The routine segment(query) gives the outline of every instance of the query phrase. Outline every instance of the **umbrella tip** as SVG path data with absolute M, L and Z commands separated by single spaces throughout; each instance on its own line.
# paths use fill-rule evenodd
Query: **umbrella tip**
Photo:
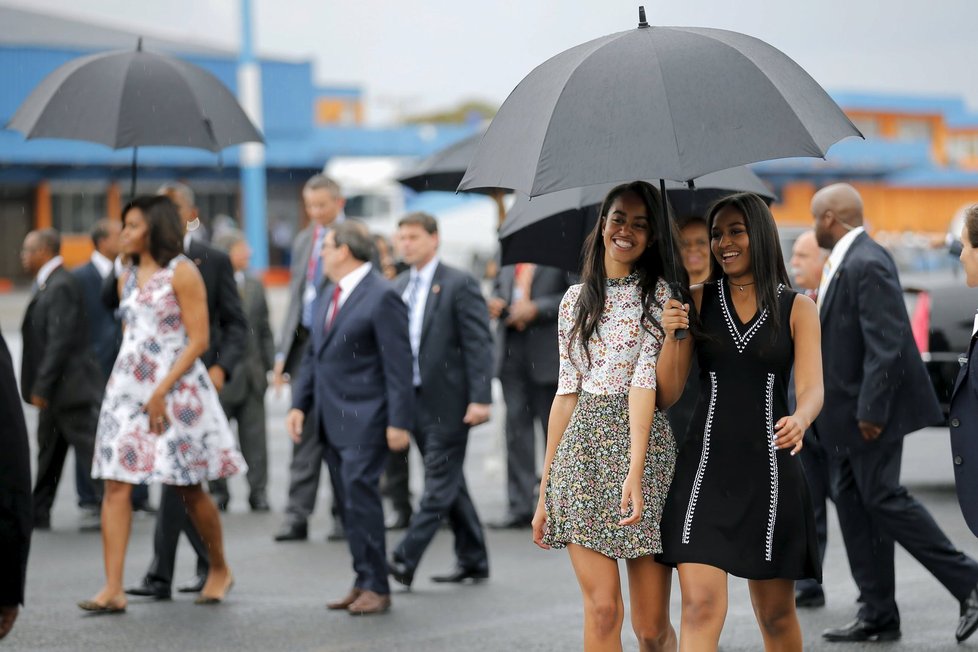
M 137 45 L 137 49 L 136 47 L 137 52 L 141 52 L 142 50 L 143 37 L 139 36 L 138 38 Z
M 639 23 L 638 28 L 645 28 L 650 27 L 646 19 L 646 14 L 644 6 L 639 6 Z

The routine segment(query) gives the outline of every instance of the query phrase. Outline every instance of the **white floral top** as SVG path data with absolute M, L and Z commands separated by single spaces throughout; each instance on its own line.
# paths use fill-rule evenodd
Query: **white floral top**
M 650 324 L 648 332 L 641 324 L 642 312 L 640 289 L 637 274 L 632 274 L 627 277 L 607 280 L 605 305 L 597 329 L 589 340 L 590 366 L 579 342 L 567 349 L 582 285 L 578 284 L 569 287 L 560 304 L 558 319 L 559 349 L 560 363 L 557 394 L 577 393 L 582 390 L 594 394 L 606 395 L 627 393 L 630 386 L 656 390 L 656 362 L 665 335 L 658 326 Z M 661 278 L 657 281 L 652 315 L 657 320 L 661 319 L 662 307 L 670 296 L 668 284 Z

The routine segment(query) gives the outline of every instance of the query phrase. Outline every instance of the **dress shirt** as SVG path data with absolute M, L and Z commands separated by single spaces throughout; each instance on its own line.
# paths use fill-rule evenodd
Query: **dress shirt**
M 189 247 L 192 239 L 192 232 L 186 232 L 183 239 L 183 250 L 185 254 L 189 251 Z
M 63 257 L 59 255 L 50 260 L 41 267 L 36 276 L 36 283 L 39 288 L 44 285 L 51 274 L 55 269 L 63 264 Z
M 416 387 L 421 385 L 420 369 L 418 360 L 424 315 L 427 299 L 430 292 L 434 274 L 440 260 L 435 257 L 423 267 L 419 269 L 412 267 L 410 271 L 410 279 L 402 298 L 408 306 L 409 312 L 409 336 L 413 355 L 414 383 Z M 413 304 L 410 302 L 414 294 Z
M 97 270 L 103 280 L 109 276 L 113 272 L 114 262 L 96 250 L 91 254 L 91 261 Z
M 324 325 L 330 324 L 333 313 L 341 308 L 354 290 L 370 271 L 372 267 L 371 263 L 367 262 L 362 264 L 357 268 L 350 272 L 338 282 L 341 292 L 338 305 L 331 304 L 328 308 Z
M 836 244 L 833 248 L 829 257 L 823 269 L 823 275 L 818 290 L 817 303 L 820 309 L 836 271 L 843 261 L 849 249 L 856 238 L 866 230 L 860 225 L 845 234 Z

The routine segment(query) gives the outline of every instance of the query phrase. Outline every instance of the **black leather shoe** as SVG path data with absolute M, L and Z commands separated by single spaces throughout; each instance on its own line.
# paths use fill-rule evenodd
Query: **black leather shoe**
M 891 641 L 898 640 L 901 636 L 899 624 L 892 623 L 884 626 L 880 626 L 858 619 L 841 628 L 825 630 L 822 637 L 831 642 L 861 642 L 870 641 L 874 642 Z
M 217 508 L 221 512 L 227 512 L 229 504 L 229 499 L 219 499 L 215 500 Z
M 171 594 L 170 587 L 151 583 L 144 579 L 141 584 L 125 588 L 125 593 L 135 596 L 151 598 L 155 600 L 167 600 L 171 599 Z
M 326 539 L 330 542 L 337 542 L 346 540 L 345 530 L 341 522 L 337 520 L 334 520 L 332 530 L 327 535 Z
M 274 536 L 275 542 L 294 541 L 305 541 L 308 537 L 307 523 L 303 522 L 286 523 Z
M 476 582 L 488 579 L 489 573 L 487 569 L 468 569 L 457 566 L 454 570 L 447 574 L 441 575 L 436 575 L 431 577 L 432 581 L 438 583 L 460 583 L 468 579 L 470 579 Z
M 402 562 L 395 559 L 392 559 L 387 562 L 388 573 L 394 580 L 407 588 L 410 588 L 414 578 L 414 570 L 409 568 Z
M 972 635 L 978 628 L 978 586 L 976 586 L 965 600 L 961 602 L 960 619 L 955 634 L 956 639 L 959 643 L 964 641 Z
M 823 589 L 820 587 L 796 590 L 795 595 L 795 603 L 797 608 L 804 608 L 821 607 L 825 605 L 825 597 Z
M 199 593 L 203 588 L 206 581 L 206 575 L 196 575 L 190 580 L 177 586 L 176 590 L 180 593 Z
M 249 497 L 249 502 L 252 512 L 266 512 L 270 511 L 270 506 L 266 497 L 262 494 Z
M 412 515 L 411 512 L 399 511 L 394 514 L 385 524 L 385 528 L 388 530 L 402 530 L 408 527 Z
M 526 529 L 531 527 L 532 518 L 528 516 L 509 515 L 504 520 L 488 523 L 488 527 L 492 529 Z

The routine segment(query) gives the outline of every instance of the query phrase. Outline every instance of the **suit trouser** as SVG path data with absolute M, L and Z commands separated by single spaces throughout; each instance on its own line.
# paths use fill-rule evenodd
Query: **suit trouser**
M 63 469 L 69 446 L 73 447 L 77 458 L 82 466 L 82 470 L 86 477 L 90 477 L 94 451 L 95 434 L 98 420 L 98 407 L 94 405 L 83 405 L 64 408 L 48 408 L 39 411 L 37 433 L 38 449 L 38 468 L 36 481 L 33 493 L 34 521 L 42 521 L 50 518 L 50 513 Z M 100 485 L 96 490 L 100 492 Z
M 331 446 L 323 433 L 322 444 L 323 456 L 338 491 L 333 498 L 344 527 L 356 577 L 354 586 L 362 590 L 369 590 L 381 594 L 390 594 L 387 571 L 384 517 L 379 485 L 380 477 L 387 463 L 387 446 L 351 446 L 338 448 Z
M 978 563 L 954 547 L 926 509 L 899 482 L 903 443 L 902 438 L 894 442 L 878 442 L 870 449 L 845 456 L 829 455 L 833 493 L 852 574 L 861 594 L 860 619 L 882 626 L 900 621 L 895 598 L 894 541 L 899 543 L 960 601 L 965 599 L 978 583 Z
M 245 397 L 239 404 L 225 404 L 222 400 L 222 406 L 228 419 L 236 422 L 238 439 L 241 452 L 248 466 L 247 477 L 251 498 L 265 497 L 267 482 L 267 446 L 266 413 L 264 401 L 264 392 L 260 393 L 250 388 Z M 229 500 L 228 484 L 226 478 L 208 482 L 209 491 L 217 502 Z
M 176 559 L 176 553 L 181 532 L 185 533 L 197 555 L 196 569 L 197 575 L 206 576 L 209 569 L 209 561 L 206 547 L 200 535 L 192 523 L 180 494 L 175 488 L 163 484 L 154 535 L 154 557 L 145 576 L 146 583 L 168 589 L 172 584 Z
M 829 460 L 824 448 L 810 430 L 805 434 L 804 445 L 800 453 L 800 457 L 812 501 L 817 541 L 820 559 L 820 566 L 824 568 L 824 560 L 827 547 L 827 500 L 830 496 Z M 800 590 L 816 590 L 820 585 L 814 578 L 796 581 L 796 588 Z
M 418 511 L 413 516 L 406 534 L 393 553 L 394 558 L 413 570 L 418 566 L 424 553 L 436 534 L 443 520 L 448 518 L 455 540 L 455 553 L 459 567 L 472 570 L 488 570 L 488 558 L 484 532 L 473 502 L 468 492 L 463 472 L 464 461 L 468 438 L 468 428 L 458 432 L 438 433 L 422 430 L 415 434 L 415 441 L 423 457 L 425 474 L 425 484 Z
M 538 486 L 536 462 L 536 448 L 535 422 L 541 425 L 545 442 L 550 410 L 557 388 L 556 383 L 537 383 L 531 378 L 529 365 L 522 351 L 510 351 L 501 370 L 500 377 L 506 409 L 505 427 L 507 450 L 507 491 L 509 516 L 530 520 L 535 511 L 536 503 L 534 493 Z

